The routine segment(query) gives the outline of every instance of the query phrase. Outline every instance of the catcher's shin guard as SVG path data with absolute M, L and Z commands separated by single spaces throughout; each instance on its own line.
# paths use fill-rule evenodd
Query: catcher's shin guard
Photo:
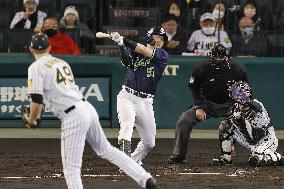
M 219 131 L 219 139 L 221 151 L 221 157 L 227 161 L 227 162 L 231 162 L 232 160 L 232 148 L 233 142 L 232 144 L 233 126 L 230 124 L 229 120 L 223 120 L 225 121 L 221 121 L 221 123 L 218 129 Z
M 126 140 L 122 139 L 118 141 L 118 148 L 119 150 L 124 152 L 125 153 L 130 157 L 131 157 L 131 141 Z

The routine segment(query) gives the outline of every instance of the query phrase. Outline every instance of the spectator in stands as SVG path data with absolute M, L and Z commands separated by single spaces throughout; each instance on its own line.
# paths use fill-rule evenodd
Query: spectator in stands
M 42 27 L 44 18 L 48 15 L 46 13 L 39 10 L 38 11 L 39 0 L 23 0 L 23 3 L 25 7 L 25 10 L 20 12 L 17 12 L 14 17 L 10 25 L 10 29 L 24 28 L 25 29 L 33 29 L 35 33 L 36 32 L 40 32 Z
M 213 7 L 212 14 L 216 21 L 217 27 L 218 28 L 223 31 L 225 30 L 225 27 L 224 27 L 227 16 L 226 17 L 227 10 L 226 12 L 226 7 L 225 2 L 221 1 L 219 4 L 219 2 L 214 5 Z M 227 27 L 226 28 L 227 30 Z
M 95 38 L 93 33 L 88 27 L 86 24 L 80 22 L 78 12 L 74 6 L 69 6 L 65 8 L 64 15 L 61 19 L 60 22 L 60 28 L 73 29 L 79 29 L 80 31 L 80 38 L 83 39 L 88 39 L 92 40 Z
M 255 30 L 258 31 L 265 31 L 267 27 L 267 24 L 266 24 L 264 19 L 260 17 L 259 8 L 259 7 L 255 0 L 246 0 L 248 1 L 244 3 L 241 9 L 241 17 L 245 17 L 244 16 L 252 19 L 255 25 Z
M 267 54 L 267 50 L 269 49 L 268 44 L 269 46 L 268 41 L 266 37 L 265 37 L 255 30 L 254 25 L 253 19 L 248 17 L 244 17 L 240 19 L 239 24 L 240 34 L 233 36 L 232 40 L 233 42 L 233 48 L 231 51 L 231 55 L 234 56 L 266 56 Z
M 49 18 L 44 19 L 43 28 L 42 27 L 42 32 L 46 33 L 46 34 L 49 38 L 49 42 L 51 47 L 50 54 L 71 54 L 75 55 L 80 54 L 80 50 L 77 45 L 70 36 L 67 35 L 62 33 L 63 32 L 59 31 L 59 26 L 58 21 L 56 18 L 52 17 L 47 17 Z
M 209 3 L 206 1 L 202 0 L 179 0 L 186 3 L 182 4 L 183 9 L 185 9 L 188 11 L 185 11 L 187 16 L 187 28 L 190 29 L 194 30 L 199 29 L 199 21 L 202 14 L 206 12 L 210 12 L 211 11 L 211 7 Z
M 187 16 L 188 13 L 186 8 L 184 8 L 184 5 L 186 5 L 181 3 L 183 2 L 176 0 L 170 0 L 165 9 L 162 15 L 164 17 L 169 14 L 171 14 L 177 17 L 178 18 L 178 22 L 179 26 L 185 29 L 188 28 L 188 21 L 189 23 Z
M 215 19 L 211 13 L 205 13 L 201 16 L 200 21 L 200 23 L 201 29 L 194 31 L 189 39 L 187 47 L 190 52 L 192 51 L 198 56 L 206 56 L 209 51 L 218 44 L 218 32 L 216 29 L 216 23 Z M 224 31 L 220 31 L 220 42 L 227 50 L 229 52 L 232 45 L 230 40 L 226 32 Z
M 180 55 L 183 53 L 181 52 L 186 52 L 186 45 L 187 37 L 185 31 L 181 28 L 179 27 L 178 22 L 178 18 L 175 16 L 171 14 L 169 14 L 163 19 L 162 23 L 162 27 L 165 29 L 167 37 L 168 37 L 168 42 L 169 43 L 165 44 L 165 50 L 170 54 L 176 55 Z

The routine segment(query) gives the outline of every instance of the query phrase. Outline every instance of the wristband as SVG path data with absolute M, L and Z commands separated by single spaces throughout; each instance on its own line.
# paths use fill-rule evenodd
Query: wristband
M 128 39 L 124 37 L 123 40 L 124 45 L 128 47 L 129 48 L 134 51 L 136 49 L 137 43 Z

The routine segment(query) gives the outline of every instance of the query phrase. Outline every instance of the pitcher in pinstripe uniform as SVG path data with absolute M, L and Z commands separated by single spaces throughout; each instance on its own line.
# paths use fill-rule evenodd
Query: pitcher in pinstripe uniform
M 75 83 L 73 75 L 69 64 L 62 60 L 49 55 L 50 47 L 48 43 L 48 37 L 42 33 L 37 33 L 32 38 L 30 46 L 30 50 L 36 60 L 28 69 L 28 93 L 30 94 L 32 101 L 30 105 L 30 113 L 27 122 L 29 126 L 37 125 L 36 121 L 41 109 L 42 103 L 46 104 L 49 108 L 62 122 L 61 135 L 61 150 L 63 170 L 68 189 L 83 189 L 81 178 L 81 172 L 82 158 L 86 139 L 97 155 L 109 161 L 122 169 L 125 173 L 131 177 L 142 187 L 148 189 L 156 189 L 157 185 L 154 178 L 133 160 L 124 153 L 120 151 L 111 145 L 106 138 L 99 122 L 99 117 L 95 109 L 90 103 L 83 99 L 83 96 L 78 87 Z

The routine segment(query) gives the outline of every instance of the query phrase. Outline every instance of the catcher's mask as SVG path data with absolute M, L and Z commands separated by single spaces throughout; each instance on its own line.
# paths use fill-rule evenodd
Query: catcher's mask
M 247 104 L 251 102 L 252 100 L 252 90 L 247 82 L 242 81 L 238 81 L 230 86 L 228 90 L 229 90 L 229 96 L 236 102 L 242 104 Z
M 222 71 L 229 68 L 229 57 L 227 53 L 226 48 L 221 44 L 219 44 L 215 46 L 207 55 L 209 61 L 211 66 L 216 69 L 220 71 Z
M 146 43 L 152 46 L 154 46 L 156 42 L 155 41 L 153 38 L 153 35 L 159 35 L 163 37 L 164 41 L 164 44 L 167 40 L 167 37 L 165 29 L 159 26 L 157 26 L 152 28 L 147 32 L 146 39 Z

